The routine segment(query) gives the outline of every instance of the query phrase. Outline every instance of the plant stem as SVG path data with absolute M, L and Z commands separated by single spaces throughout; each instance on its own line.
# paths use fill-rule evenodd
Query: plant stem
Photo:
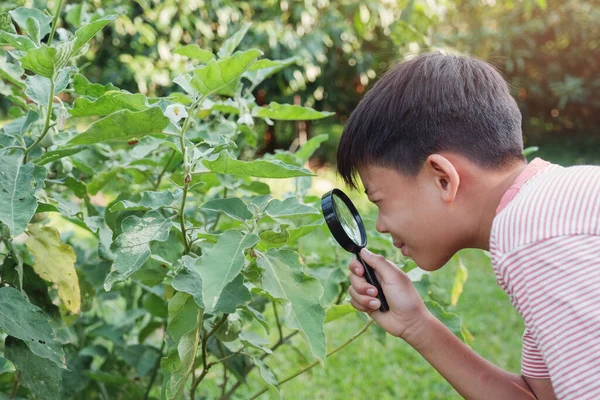
M 279 337 L 280 341 L 283 340 L 283 336 L 281 324 L 279 320 L 279 319 L 275 302 L 272 302 L 274 313 L 279 333 Z
M 190 395 L 191 399 L 194 399 L 195 392 L 199 384 L 206 375 L 213 364 L 211 362 L 210 366 L 207 362 L 207 344 L 208 340 L 227 320 L 228 314 L 224 314 L 223 316 L 203 338 L 202 341 L 202 356 L 203 368 L 201 373 L 198 379 L 194 378 L 191 386 Z
M 165 334 L 163 334 L 163 338 L 161 347 L 159 351 L 160 355 L 156 363 L 155 364 L 151 378 L 148 385 L 143 400 L 147 400 L 152 387 L 156 378 L 160 365 L 160 360 L 162 357 L 164 349 L 166 342 L 165 337 L 166 331 L 165 329 Z
M 47 46 L 51 46 L 56 29 L 57 24 L 61 9 L 63 4 L 63 0 L 58 0 L 58 4 L 55 13 L 52 23 L 51 31 L 48 39 Z
M 28 154 L 45 136 L 49 131 L 52 112 L 52 108 L 55 88 L 55 79 L 54 75 L 51 79 L 50 77 L 51 83 L 49 101 L 47 105 L 47 111 L 45 123 L 42 133 L 31 146 L 27 147 L 24 152 L 24 156 L 23 163 L 27 163 Z
M 332 355 L 343 348 L 349 344 L 365 332 L 374 321 L 375 320 L 371 320 L 356 333 L 345 342 L 333 350 L 326 354 L 326 358 Z M 294 378 L 309 370 L 318 364 L 320 364 L 318 360 L 302 368 L 293 374 L 284 379 L 279 382 L 279 386 Z M 268 386 L 265 386 L 262 390 L 258 392 L 249 398 L 249 400 L 253 400 L 255 399 L 267 391 L 268 391 Z
M 158 188 L 164 175 L 170 164 L 176 153 L 176 152 L 177 151 L 173 150 L 170 157 L 169 158 L 164 167 L 160 173 L 154 185 L 154 190 L 156 191 Z
M 190 246 L 187 239 L 187 235 L 185 227 L 185 212 L 184 214 L 186 199 L 189 187 L 189 183 L 184 185 L 183 196 L 182 201 L 180 209 L 180 225 L 182 233 L 183 240 L 186 254 L 190 252 Z

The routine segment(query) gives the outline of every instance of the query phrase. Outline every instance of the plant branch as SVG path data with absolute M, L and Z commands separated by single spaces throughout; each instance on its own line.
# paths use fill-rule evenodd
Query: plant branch
M 283 336 L 281 324 L 278 317 L 277 308 L 275 302 L 273 301 L 272 303 L 275 317 L 278 329 L 279 335 L 279 340 L 281 341 L 283 340 Z
M 189 187 L 189 184 L 185 184 L 184 187 L 183 192 L 183 196 L 181 205 L 180 210 L 180 224 L 186 255 L 190 250 L 190 246 L 188 242 L 187 235 L 185 227 L 185 207 L 186 199 Z
M 55 13 L 54 17 L 52 22 L 51 31 L 49 35 L 47 46 L 51 46 L 56 29 L 58 20 L 63 3 L 63 0 L 58 0 L 58 4 Z
M 356 333 L 345 342 L 333 350 L 326 354 L 326 358 L 334 354 L 349 344 L 365 332 L 374 321 L 375 320 L 370 320 L 367 324 L 362 327 L 361 330 Z M 318 364 L 320 364 L 318 360 L 302 368 L 296 372 L 282 380 L 277 384 L 281 385 L 294 378 L 309 370 Z M 253 400 L 255 399 L 267 391 L 268 391 L 268 386 L 265 386 L 262 390 L 258 392 L 249 398 L 249 400 Z
M 225 395 L 227 383 L 227 366 L 224 362 L 223 365 L 223 382 L 221 388 L 221 399 Z M 233 353 L 226 357 L 224 356 L 224 352 L 222 344 L 219 340 L 217 343 L 222 358 L 219 361 L 221 362 L 232 356 L 236 354 L 237 353 Z
M 223 316 L 203 338 L 202 341 L 202 356 L 203 368 L 201 373 L 199 377 L 197 378 L 194 377 L 192 383 L 190 391 L 190 396 L 193 400 L 197 387 L 206 375 L 214 363 L 208 364 L 207 361 L 207 344 L 208 340 L 227 320 L 228 314 L 224 314 Z
M 156 191 L 158 188 L 164 175 L 170 164 L 176 153 L 175 149 L 174 151 L 173 149 L 171 155 L 169 158 L 164 167 L 160 173 L 154 185 L 154 190 Z

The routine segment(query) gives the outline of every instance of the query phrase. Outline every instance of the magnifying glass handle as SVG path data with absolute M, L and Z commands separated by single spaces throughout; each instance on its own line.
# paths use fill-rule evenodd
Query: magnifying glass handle
M 386 299 L 380 284 L 376 276 L 374 269 L 369 265 L 361 258 L 359 253 L 356 254 L 358 260 L 362 263 L 365 271 L 365 277 L 368 283 L 369 283 L 377 288 L 377 297 L 381 303 L 379 310 L 383 312 L 384 311 L 388 311 L 389 307 Z

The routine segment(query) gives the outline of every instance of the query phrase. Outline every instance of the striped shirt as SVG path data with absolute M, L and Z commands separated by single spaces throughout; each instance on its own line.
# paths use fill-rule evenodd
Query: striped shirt
M 558 399 L 600 399 L 600 166 L 578 166 L 565 168 L 537 158 L 527 165 L 503 197 L 496 211 L 490 238 L 490 251 L 497 282 L 508 295 L 513 305 L 525 321 L 522 356 L 522 375 L 529 378 L 550 379 Z

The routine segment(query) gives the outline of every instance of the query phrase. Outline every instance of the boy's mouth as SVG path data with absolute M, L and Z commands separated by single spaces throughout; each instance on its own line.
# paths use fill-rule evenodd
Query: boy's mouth
M 395 247 L 399 248 L 403 255 L 406 256 L 406 250 L 405 243 L 401 242 L 395 242 L 393 243 Z

